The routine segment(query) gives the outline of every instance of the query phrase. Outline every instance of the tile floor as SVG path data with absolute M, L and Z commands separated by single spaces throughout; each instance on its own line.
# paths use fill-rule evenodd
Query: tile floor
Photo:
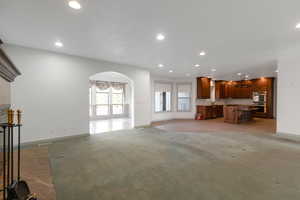
M 96 134 L 107 132 L 121 130 L 134 128 L 133 127 L 132 119 L 128 118 L 113 118 L 115 119 L 101 120 L 96 120 L 90 121 L 90 133 L 91 135 Z

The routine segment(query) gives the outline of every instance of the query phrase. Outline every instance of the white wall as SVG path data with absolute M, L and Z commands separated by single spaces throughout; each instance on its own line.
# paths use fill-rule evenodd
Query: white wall
M 166 78 L 151 76 L 152 87 L 151 91 L 152 109 L 152 121 L 160 121 L 174 119 L 193 119 L 195 116 L 196 109 L 195 105 L 196 95 L 196 80 L 195 78 L 185 79 L 174 79 Z M 172 111 L 170 112 L 164 112 L 156 113 L 155 110 L 154 92 L 155 94 L 154 86 L 155 82 L 170 83 L 172 84 Z M 191 112 L 177 112 L 177 94 L 176 96 L 177 88 L 176 83 L 191 83 L 192 87 L 191 108 Z
M 27 142 L 58 137 L 70 136 L 80 134 L 88 133 L 89 129 L 88 98 L 89 77 L 94 74 L 106 71 L 113 71 L 122 73 L 134 81 L 134 99 L 135 105 L 134 120 L 135 126 L 140 126 L 149 125 L 151 121 L 150 73 L 140 68 L 108 62 L 89 59 L 73 56 L 15 46 L 9 45 L 4 47 L 10 57 L 22 73 L 12 85 L 12 103 L 13 107 L 22 109 L 24 113 L 23 142 Z
M 10 84 L 10 83 L 5 80 L 4 79 L 0 77 L 0 105 L 3 104 L 10 104 L 11 89 Z
M 90 77 L 88 78 L 91 80 L 99 80 L 103 81 L 114 82 L 129 83 L 131 80 L 127 77 L 126 76 L 116 72 L 101 72 L 103 73 L 98 73 L 93 75 Z
M 282 53 L 278 61 L 278 67 L 279 69 L 277 85 L 277 133 L 284 133 L 300 135 L 300 122 L 299 118 L 300 108 L 299 104 L 300 100 L 300 80 L 299 76 L 300 72 L 300 59 L 299 55 L 300 49 L 300 45 L 299 47 L 295 47 L 288 50 Z

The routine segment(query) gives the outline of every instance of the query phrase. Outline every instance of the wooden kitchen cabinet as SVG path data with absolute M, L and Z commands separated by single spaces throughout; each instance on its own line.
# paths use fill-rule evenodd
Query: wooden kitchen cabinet
M 213 118 L 212 107 L 213 106 L 203 106 L 205 105 L 201 106 L 203 105 L 199 106 L 201 105 L 197 106 L 197 114 L 199 114 L 203 117 L 201 118 L 205 120 L 207 119 L 211 119 Z
M 253 110 L 252 106 L 242 105 L 226 105 L 228 106 L 224 106 L 224 122 L 231 123 L 236 123 L 236 124 L 244 122 L 251 121 L 252 119 L 252 114 Z
M 227 86 L 227 82 L 225 81 L 215 81 L 215 95 L 216 99 L 225 99 L 229 97 L 229 92 L 228 94 L 229 87 Z
M 250 81 L 230 81 L 232 82 L 227 82 L 229 90 L 228 95 L 229 93 L 229 98 L 248 98 L 246 99 L 252 98 L 252 82 Z
M 266 98 L 264 112 L 255 112 L 254 115 L 255 117 L 272 118 L 273 118 L 273 110 L 274 104 L 273 106 L 274 87 L 274 78 L 260 78 L 258 79 L 254 79 L 252 80 L 253 84 L 253 92 L 258 92 L 260 93 L 265 92 L 266 94 Z
M 273 80 L 275 79 L 271 78 L 259 78 L 261 79 L 256 79 L 252 80 L 253 82 L 253 91 L 256 92 L 261 92 L 269 90 L 272 86 L 273 84 Z
M 197 115 L 201 115 L 202 117 L 202 119 L 213 119 L 219 117 L 223 117 L 223 105 L 198 105 L 197 108 Z
M 197 80 L 197 98 L 200 99 L 208 99 L 210 98 L 210 94 L 211 90 L 210 89 L 210 85 L 211 79 L 206 77 L 198 77 Z

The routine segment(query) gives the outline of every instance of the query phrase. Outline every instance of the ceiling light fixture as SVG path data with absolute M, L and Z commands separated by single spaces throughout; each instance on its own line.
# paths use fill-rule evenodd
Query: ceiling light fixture
M 158 33 L 160 34 L 157 34 L 156 38 L 157 40 L 162 41 L 165 39 L 165 35 L 161 34 L 163 33 Z
M 205 56 L 206 54 L 206 52 L 205 51 L 201 51 L 200 54 L 200 56 Z
M 298 29 L 300 29 L 300 23 L 298 23 L 295 28 Z
M 200 67 L 200 65 L 198 64 L 193 65 L 196 67 Z
M 279 73 L 279 70 L 278 69 L 274 72 Z
M 72 8 L 76 10 L 77 10 L 81 9 L 81 5 L 78 1 L 74 0 L 70 0 L 72 1 L 69 1 L 68 5 Z
M 169 73 L 172 73 L 173 71 L 174 70 L 169 70 Z
M 249 75 L 245 75 L 245 78 L 249 78 Z
M 187 72 L 186 76 L 190 76 L 189 72 L 188 74 Z
M 161 68 L 165 66 L 163 64 L 159 64 L 158 67 Z
M 55 46 L 61 48 L 59 47 L 63 47 L 63 43 L 59 41 L 56 41 L 55 44 Z
M 243 74 L 241 73 L 237 73 L 238 76 L 241 76 Z
M 218 70 L 214 69 L 211 69 L 212 72 L 216 72 Z

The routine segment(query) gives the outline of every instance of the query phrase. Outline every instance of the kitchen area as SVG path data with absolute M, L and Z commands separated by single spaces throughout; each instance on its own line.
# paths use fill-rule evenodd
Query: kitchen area
M 262 77 L 257 79 L 233 81 L 217 80 L 213 80 L 207 77 L 197 77 L 197 88 L 196 113 L 195 120 L 208 120 L 212 119 L 223 118 L 222 123 L 241 124 L 250 122 L 255 124 L 255 119 L 271 119 L 276 118 L 276 79 L 273 77 Z

